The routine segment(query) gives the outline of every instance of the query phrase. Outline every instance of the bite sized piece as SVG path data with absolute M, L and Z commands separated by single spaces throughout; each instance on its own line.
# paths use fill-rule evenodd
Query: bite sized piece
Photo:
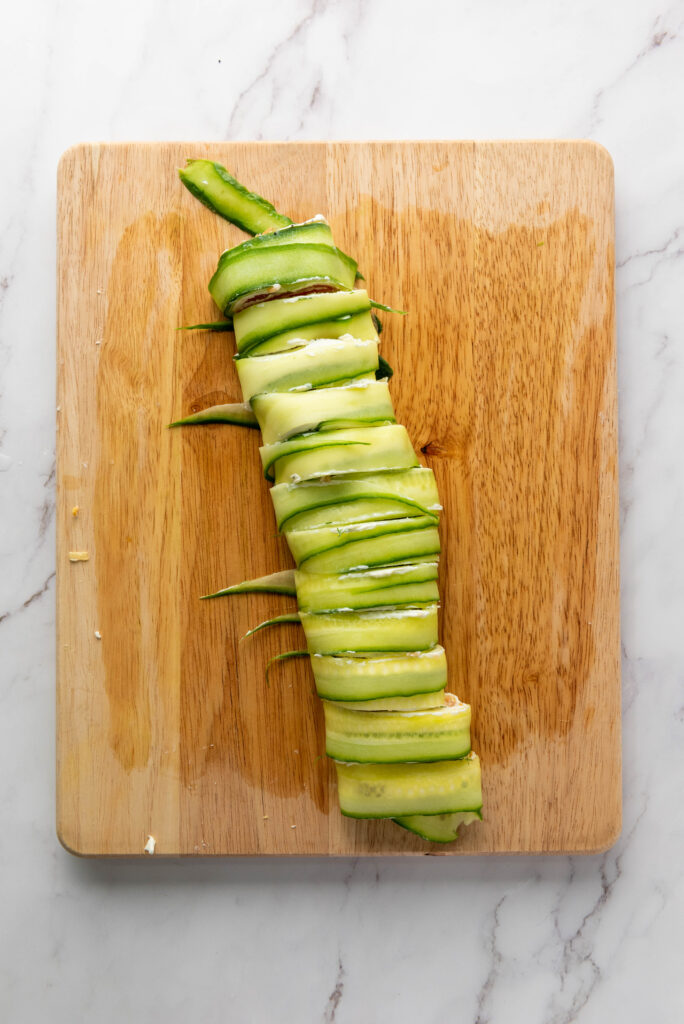
M 359 425 L 394 423 L 394 412 L 386 381 L 367 381 L 353 382 L 343 386 L 294 392 L 259 394 L 252 399 L 251 405 L 261 428 L 264 443 L 269 445 L 306 432 L 342 429 Z
M 349 652 L 406 651 L 430 650 L 437 642 L 438 620 L 438 606 L 434 604 L 420 608 L 327 613 L 319 614 L 300 612 L 300 620 L 304 629 L 310 654 L 341 654 Z
M 438 567 L 436 562 L 396 566 L 375 570 L 347 573 L 339 575 L 321 575 L 296 571 L 295 578 L 298 606 L 301 611 L 317 612 L 434 603 L 440 599 L 437 583 Z
M 334 320 L 320 321 L 277 334 L 255 345 L 247 351 L 246 355 L 258 355 L 275 354 L 294 350 L 305 345 L 308 341 L 324 339 L 351 338 L 358 341 L 378 341 L 378 334 L 370 314 L 364 312 Z M 340 292 L 325 292 L 318 296 L 345 294 Z M 299 296 L 303 298 L 316 296 Z
M 432 815 L 462 812 L 480 812 L 482 804 L 480 761 L 472 750 L 465 758 L 427 763 L 367 764 L 336 762 L 339 801 L 342 813 L 347 816 L 358 818 L 401 818 L 414 815 Z
M 482 813 L 478 810 L 436 815 L 417 815 L 398 817 L 393 818 L 395 823 L 425 839 L 431 841 L 445 843 L 457 840 L 459 828 L 477 821 L 482 820 Z
M 445 706 L 419 711 L 363 711 L 347 709 L 336 703 L 324 701 L 326 733 L 326 754 L 340 761 L 367 763 L 430 762 L 461 758 L 469 752 L 471 711 L 469 706 L 460 702 L 453 694 L 445 694 Z
M 291 483 L 350 473 L 376 473 L 388 470 L 409 469 L 419 464 L 405 427 L 393 424 L 388 426 L 370 427 L 311 433 L 282 442 L 261 446 L 260 453 L 265 477 L 278 483 Z
M 372 652 L 366 656 L 355 654 L 336 656 L 312 655 L 311 663 L 318 694 L 324 699 L 336 701 L 363 701 L 423 694 L 431 694 L 444 689 L 447 681 L 447 663 L 444 648 L 436 644 L 431 649 L 394 654 Z
M 340 338 L 320 338 L 293 350 L 270 355 L 249 356 L 235 360 L 244 400 L 249 401 L 258 395 L 275 392 L 296 393 L 368 374 L 375 374 L 379 364 L 377 342 L 373 340 L 359 340 L 346 335 Z
M 376 497 L 378 498 L 359 499 L 334 506 L 320 508 L 291 517 L 287 522 L 286 529 L 297 530 L 306 530 L 335 525 L 341 526 L 390 519 L 397 519 L 428 515 L 436 526 L 439 520 L 437 512 L 430 512 L 418 506 L 412 506 L 395 499 Z
M 252 249 L 295 244 L 320 244 L 335 248 L 331 229 L 326 220 L 321 216 L 303 222 L 287 224 L 266 233 L 257 233 L 254 237 L 224 251 L 224 255 L 233 259 Z
M 229 250 L 222 255 L 208 288 L 215 302 L 224 313 L 233 316 L 248 304 L 259 302 L 280 291 L 294 293 L 315 288 L 322 290 L 351 290 L 356 276 L 356 264 L 337 249 L 328 245 L 301 241 L 269 246 L 237 247 L 240 251 Z
M 370 317 L 371 304 L 367 293 L 364 289 L 346 290 L 277 298 L 254 304 L 237 312 L 234 318 L 234 327 L 237 351 L 241 354 L 275 336 L 307 326 L 342 320 L 345 324 L 352 315 L 367 313 Z M 334 337 L 327 333 L 314 336 L 321 337 Z M 377 334 L 373 328 L 372 338 L 377 341 Z M 350 333 L 346 329 L 341 333 Z
M 294 529 L 303 529 L 329 524 L 430 514 L 437 518 L 441 507 L 433 471 L 427 467 L 418 466 L 402 472 L 388 472 L 314 480 L 304 483 L 280 483 L 270 490 L 279 530 L 288 525 Z M 383 516 L 384 508 L 390 513 Z
M 171 428 L 183 426 L 206 424 L 229 424 L 258 429 L 259 423 L 250 403 L 230 403 L 212 406 L 195 413 L 191 414 L 184 418 L 169 424 Z
M 346 526 L 325 527 L 304 531 L 286 531 L 287 540 L 298 567 L 308 573 L 334 574 L 404 563 L 434 561 L 440 550 L 438 530 L 430 516 L 353 524 Z
M 288 225 L 292 223 L 288 217 L 278 213 L 271 203 L 255 193 L 249 191 L 242 185 L 220 164 L 206 159 L 194 160 L 187 160 L 186 169 L 179 169 L 179 177 L 188 190 L 208 208 L 248 232 L 254 234 Z

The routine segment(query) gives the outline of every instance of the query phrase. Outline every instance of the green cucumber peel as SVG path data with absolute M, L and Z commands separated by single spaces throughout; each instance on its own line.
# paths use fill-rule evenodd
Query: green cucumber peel
M 243 640 L 253 635 L 263 629 L 282 624 L 293 623 L 300 623 L 300 618 L 299 613 L 289 613 L 268 619 L 249 630 L 241 639 Z
M 370 304 L 372 308 L 380 309 L 386 312 L 395 313 L 403 316 L 407 316 L 407 311 L 403 311 L 375 301 L 370 300 Z
M 204 205 L 212 211 L 250 234 L 256 234 L 270 228 L 284 227 L 292 223 L 290 218 L 277 212 L 271 203 L 259 195 L 248 190 L 229 173 L 221 164 L 207 160 L 187 159 L 185 168 L 178 171 L 180 179 L 186 188 Z M 207 188 L 208 182 L 201 180 L 204 172 L 215 175 L 214 185 Z M 217 186 L 221 193 L 221 197 L 217 195 Z
M 385 379 L 389 380 L 393 375 L 394 371 L 388 362 L 383 357 L 379 355 L 378 360 L 379 365 L 376 371 L 376 379 L 379 380 Z
M 275 656 L 268 661 L 265 670 L 265 677 L 267 685 L 270 685 L 269 680 L 269 673 L 271 666 L 275 663 L 291 659 L 306 657 L 310 657 L 308 650 L 291 650 L 293 651 L 284 652 Z
M 460 828 L 465 827 L 476 819 L 480 821 L 483 819 L 481 808 L 477 809 L 434 815 L 409 815 L 390 819 L 400 827 L 426 841 L 445 844 L 456 841 L 459 837 Z M 458 820 L 452 828 L 451 834 L 447 834 L 438 838 L 435 832 L 429 837 L 423 830 L 421 819 L 428 819 L 433 817 L 438 820 L 452 817 Z M 448 823 L 444 822 L 446 832 L 451 831 Z
M 233 403 L 213 406 L 167 425 L 171 428 L 181 426 L 211 424 L 229 424 L 258 429 L 259 425 L 255 415 L 249 403 Z
M 179 326 L 175 330 L 184 331 L 189 331 L 196 330 L 216 332 L 233 332 L 233 322 L 231 318 L 227 320 L 210 322 Z
M 259 578 L 242 582 L 203 596 L 199 599 L 206 600 L 229 595 L 243 593 L 273 593 L 291 596 L 296 596 L 295 578 L 294 569 L 276 572 Z

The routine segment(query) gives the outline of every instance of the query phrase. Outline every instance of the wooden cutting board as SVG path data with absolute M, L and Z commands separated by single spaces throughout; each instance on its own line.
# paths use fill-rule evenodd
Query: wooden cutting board
M 58 837 L 71 852 L 88 855 L 140 855 L 150 834 L 158 855 L 293 854 L 389 854 L 600 851 L 616 840 L 621 819 L 618 521 L 614 304 L 613 167 L 607 152 L 590 142 L 171 144 L 81 145 L 62 156 L 58 186 Z M 333 768 L 325 758 L 322 714 L 305 660 L 281 664 L 264 682 L 264 663 L 277 652 L 303 646 L 297 626 L 239 641 L 249 626 L 291 607 L 292 599 L 249 595 L 202 604 L 199 594 L 292 564 L 278 535 L 258 456 L 259 433 L 223 425 L 169 432 L 166 423 L 205 405 L 240 399 L 230 335 L 175 332 L 178 325 L 216 318 L 206 287 L 219 253 L 245 236 L 194 201 L 175 175 L 187 155 L 212 157 L 295 219 L 326 213 L 339 245 L 357 256 L 373 297 L 411 312 L 384 318 L 383 353 L 395 369 L 392 390 L 398 417 L 437 476 L 442 499 L 441 634 L 449 659 L 452 689 L 473 705 L 473 746 L 482 756 L 486 822 L 469 827 L 452 847 L 426 844 L 388 823 L 344 820 L 337 807 Z M 71 551 L 89 552 L 88 561 L 70 563 Z

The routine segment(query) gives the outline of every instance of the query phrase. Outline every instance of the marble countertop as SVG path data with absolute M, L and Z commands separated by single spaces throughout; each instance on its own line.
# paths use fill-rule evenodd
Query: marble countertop
M 9 5 L 0 38 L 4 144 L 0 172 L 0 768 L 0 1018 L 6 1022 L 118 1021 L 370 1024 L 379 1022 L 545 1024 L 642 1021 L 679 1024 L 684 1017 L 681 926 L 684 915 L 684 805 L 679 793 L 684 766 L 684 349 L 684 116 L 684 4 L 651 0 L 456 4 L 429 0 L 417 6 L 389 0 L 304 0 L 279 4 L 208 2 L 197 15 L 188 4 L 125 0 L 113 11 L 77 0 Z M 599 857 L 323 861 L 91 862 L 71 858 L 57 843 L 54 827 L 55 168 L 60 153 L 75 141 L 104 139 L 393 138 L 481 138 L 588 137 L 606 145 L 616 167 L 624 713 L 624 832 L 616 847 Z

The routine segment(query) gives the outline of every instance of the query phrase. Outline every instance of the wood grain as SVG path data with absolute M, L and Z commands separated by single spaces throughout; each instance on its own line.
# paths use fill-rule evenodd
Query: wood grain
M 58 189 L 58 835 L 68 850 L 85 855 L 141 855 L 148 835 L 156 837 L 156 854 L 389 854 L 599 851 L 619 834 L 621 815 L 618 536 L 612 162 L 604 150 L 588 142 L 508 143 L 399 143 L 177 144 L 83 145 L 67 151 L 60 163 Z M 239 641 L 253 623 L 290 607 L 291 599 L 250 595 L 201 604 L 202 592 L 291 565 L 259 468 L 257 433 L 222 426 L 169 432 L 164 425 L 196 408 L 240 398 L 229 335 L 176 334 L 177 325 L 216 318 L 205 286 L 221 251 L 244 236 L 201 206 L 182 188 L 174 172 L 187 155 L 212 156 L 296 219 L 327 213 L 340 246 L 356 255 L 375 298 L 411 311 L 406 318 L 384 317 L 383 353 L 395 369 L 392 389 L 398 417 L 437 476 L 443 503 L 442 628 L 454 690 L 474 706 L 473 744 L 482 757 L 486 819 L 448 848 L 425 843 L 391 825 L 342 819 L 324 749 L 322 719 L 306 661 L 277 666 L 266 686 L 263 665 L 277 652 L 303 645 L 295 626 Z M 71 550 L 89 551 L 89 562 L 69 563 Z

